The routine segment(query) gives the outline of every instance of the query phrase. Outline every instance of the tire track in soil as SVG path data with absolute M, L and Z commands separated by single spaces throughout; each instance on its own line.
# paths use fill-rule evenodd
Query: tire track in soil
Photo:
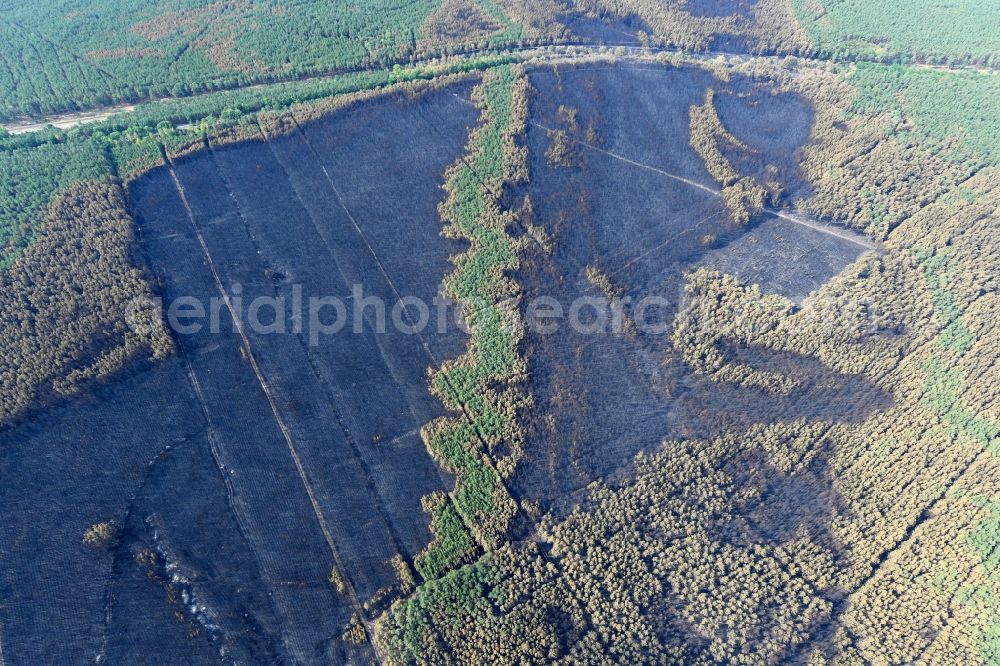
M 231 513 L 236 521 L 241 536 L 247 546 L 259 573 L 261 580 L 271 583 L 271 579 L 261 561 L 259 553 L 249 537 L 244 518 L 238 510 L 230 474 L 221 459 L 217 434 L 197 376 L 187 356 L 183 351 L 178 350 L 182 356 L 191 389 L 201 409 L 206 426 L 206 435 L 212 459 L 222 479 L 226 489 L 227 501 Z M 275 603 L 273 595 L 267 594 L 268 604 L 272 613 L 283 624 L 287 624 L 287 619 Z
M 336 186 L 318 151 L 298 121 L 292 116 L 295 127 L 312 154 L 315 162 L 320 168 L 331 190 L 334 194 L 341 207 L 351 222 L 355 231 L 367 248 L 384 279 L 398 300 L 402 299 L 401 294 L 354 216 L 348 208 L 339 190 Z M 422 334 L 417 331 L 416 336 L 433 367 L 440 367 L 442 361 L 434 354 Z M 475 420 L 463 404 L 462 409 L 462 415 L 473 427 L 484 451 L 487 450 L 486 441 L 479 429 L 475 424 Z M 489 456 L 484 454 L 483 458 L 491 469 L 496 474 L 498 479 L 502 479 Z M 404 308 L 403 313 L 411 327 L 415 328 L 408 312 Z M 476 534 L 459 512 L 459 516 L 471 534 Z M 448 500 L 453 502 L 452 496 L 453 489 L 447 492 Z M 444 474 L 435 460 L 435 465 L 439 473 Z M 444 488 L 455 485 L 446 482 Z
M 97 663 L 102 662 L 106 656 L 111 630 L 113 614 L 112 610 L 115 600 L 114 590 L 118 575 L 117 566 L 117 556 L 112 556 L 111 570 L 104 584 L 104 624 L 102 628 L 101 647 L 95 659 Z M 136 500 L 146 487 L 156 468 L 172 454 L 178 446 L 168 445 L 159 451 L 145 467 L 143 471 L 141 480 L 128 500 L 121 523 L 122 527 L 127 524 L 131 517 Z M 122 538 L 118 534 L 117 539 Z
M 386 503 L 375 481 L 375 476 L 361 451 L 360 446 L 347 427 L 336 405 L 337 400 L 333 394 L 332 385 L 317 362 L 309 352 L 308 347 L 300 332 L 299 338 L 314 375 L 324 390 L 355 456 L 365 473 L 369 490 L 374 499 L 374 503 L 393 539 L 393 546 L 400 555 L 406 557 L 406 550 L 403 546 L 403 540 L 385 508 Z M 324 233 L 310 208 L 303 203 L 300 193 L 296 190 L 295 195 L 303 209 L 307 214 L 317 234 L 322 240 L 327 254 L 333 263 L 345 285 L 349 283 L 347 277 L 337 260 L 328 234 Z M 373 338 L 378 349 L 383 365 L 398 387 L 403 385 L 378 335 Z M 391 446 L 398 441 L 415 434 L 419 435 L 422 425 L 415 412 L 412 404 L 407 398 L 406 402 L 412 421 L 418 427 L 398 435 L 388 442 L 386 446 Z M 285 170 L 286 178 L 294 190 L 295 184 L 274 147 L 272 139 L 258 123 L 260 132 L 275 158 Z M 447 488 L 449 483 L 438 465 L 433 464 L 443 488 Z M 369 309 L 365 308 L 363 315 L 368 324 L 374 327 Z
M 302 206 L 309 216 L 314 228 L 321 239 L 328 255 L 338 268 L 338 272 L 345 284 L 349 283 L 346 276 L 336 260 L 335 254 L 333 250 L 333 246 L 327 234 L 323 232 L 316 219 L 307 206 L 302 203 L 302 199 L 296 191 L 296 196 Z M 389 361 L 389 356 L 385 351 L 384 345 L 377 343 L 383 363 L 397 384 L 401 384 L 393 364 Z M 261 132 L 279 163 L 283 164 L 281 159 L 273 149 L 272 138 L 267 135 L 263 128 L 260 128 Z M 363 313 L 366 322 L 371 325 L 373 324 L 368 307 L 367 307 Z M 324 166 L 317 161 L 316 164 L 323 170 L 325 177 L 328 177 Z M 408 405 L 416 423 L 417 420 L 415 414 L 412 409 L 412 405 L 408 401 Z M 304 142 L 308 144 L 300 128 L 297 127 L 297 131 L 301 134 Z M 342 201 L 338 197 L 338 201 L 343 206 Z M 286 176 L 289 175 L 286 168 Z M 293 182 L 289 176 L 289 182 Z M 415 431 L 419 434 L 419 428 Z M 311 144 L 308 148 L 312 149 Z
M 238 510 L 231 479 L 226 467 L 221 460 L 216 429 L 212 422 L 200 383 L 187 355 L 182 348 L 178 346 L 177 353 L 183 364 L 190 389 L 201 410 L 205 425 L 205 433 L 209 451 L 214 465 L 218 471 L 226 490 L 228 508 L 237 525 L 240 536 L 250 553 L 261 580 L 270 583 L 271 581 L 260 559 L 260 555 L 248 535 L 244 517 Z M 136 499 L 147 485 L 154 470 L 166 457 L 176 449 L 177 445 L 168 445 L 148 464 L 142 481 L 129 499 L 122 524 L 127 524 L 132 513 Z M 105 595 L 105 613 L 102 642 L 101 655 L 106 654 L 111 625 L 114 577 L 108 579 Z M 284 614 L 278 611 L 273 596 L 267 595 L 269 609 L 278 620 L 285 621 Z M 136 227 L 136 241 L 140 246 L 145 242 L 141 227 Z M 0 648 L 0 666 L 4 666 L 2 648 Z M 126 192 L 122 192 L 122 196 L 127 198 Z
M 205 240 L 199 228 L 183 187 L 175 171 L 173 163 L 161 146 L 162 156 L 179 195 L 183 206 L 213 277 L 216 288 L 231 315 L 235 330 L 240 338 L 246 358 L 252 369 L 269 405 L 275 422 L 282 434 L 302 485 L 305 490 L 315 518 L 332 555 L 339 573 L 344 577 L 345 590 L 353 608 L 360 618 L 375 659 L 380 666 L 385 662 L 373 639 L 373 627 L 365 612 L 352 583 L 346 576 L 346 570 L 340 553 L 335 543 L 312 486 L 308 478 L 290 431 L 279 410 L 270 386 L 261 371 L 240 318 L 236 313 L 228 293 L 223 285 L 216 265 Z
M 345 420 L 342 410 L 338 406 L 338 400 L 317 361 L 309 351 L 309 346 L 303 334 L 300 330 L 296 336 L 312 375 L 321 386 L 330 410 L 364 476 L 366 488 L 392 542 L 392 547 L 398 555 L 404 555 L 406 551 L 402 546 L 402 540 L 396 528 L 388 518 L 388 513 L 385 509 L 385 501 L 374 480 L 374 476 L 363 454 L 357 440 L 353 435 Z M 215 149 L 210 144 L 209 149 L 220 177 L 226 185 L 228 194 L 236 205 L 237 213 L 242 222 L 248 238 L 257 254 L 261 254 L 259 246 L 251 230 L 248 220 L 228 179 L 220 165 Z M 383 353 L 383 359 L 388 368 L 388 362 Z M 347 577 L 348 571 L 341 572 Z M 303 204 L 303 208 L 308 214 L 308 210 Z

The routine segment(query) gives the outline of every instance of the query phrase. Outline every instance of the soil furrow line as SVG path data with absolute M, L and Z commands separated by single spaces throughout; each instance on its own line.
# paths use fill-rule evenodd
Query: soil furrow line
M 235 499 L 235 493 L 229 471 L 221 459 L 218 437 L 199 381 L 187 355 L 179 350 L 191 388 L 201 409 L 206 426 L 205 431 L 211 457 L 226 489 L 227 503 L 239 529 L 240 534 L 252 557 L 255 565 L 262 579 L 269 584 L 273 582 L 268 571 L 263 565 L 260 554 L 249 537 L 244 518 L 238 509 Z M 275 604 L 274 595 L 267 594 L 267 602 L 272 612 L 283 624 L 287 624 L 287 619 Z
M 104 616 L 101 641 L 101 646 L 97 661 L 100 662 L 102 657 L 106 655 L 107 646 L 111 631 L 112 613 L 112 608 L 115 598 L 113 593 L 116 576 L 116 561 L 112 556 L 111 570 L 105 583 L 104 602 Z M 147 485 L 156 467 L 162 462 L 174 451 L 176 447 L 169 445 L 158 452 L 144 468 L 141 480 L 133 493 L 129 496 L 121 523 L 123 527 L 127 524 L 134 510 L 135 502 L 142 491 Z
M 337 270 L 343 282 L 348 285 L 348 279 L 336 258 L 331 241 L 326 233 L 325 234 L 310 210 L 302 204 L 309 216 L 315 230 L 322 240 L 327 253 Z M 376 333 L 374 339 L 384 366 L 398 386 L 402 386 L 403 384 L 383 344 Z M 390 444 L 414 433 L 419 434 L 422 429 L 422 425 L 414 410 L 411 402 L 406 400 L 408 409 L 416 428 L 394 438 Z M 259 128 L 277 161 L 281 162 L 271 143 L 272 138 L 268 136 L 262 127 Z M 436 463 L 434 467 L 444 488 L 448 488 L 448 481 Z M 375 326 L 369 308 L 364 308 L 363 316 L 369 325 Z M 296 190 L 296 195 L 301 204 L 303 200 Z M 297 130 L 301 135 L 302 131 L 296 124 Z M 310 145 L 303 135 L 303 141 Z M 317 161 L 317 166 L 323 167 Z M 290 176 L 288 182 L 292 182 Z
M 274 419 L 281 432 L 302 484 L 307 494 L 314 516 L 317 521 L 341 575 L 345 578 L 345 588 L 352 605 L 361 620 L 377 662 L 382 665 L 383 658 L 373 640 L 373 628 L 365 613 L 352 582 L 347 576 L 347 571 L 301 460 L 290 431 L 281 414 L 271 389 L 261 371 L 241 321 L 222 282 L 216 265 L 205 240 L 199 228 L 183 187 L 176 173 L 173 163 L 164 150 L 163 156 L 188 217 L 209 267 L 212 273 L 216 288 L 232 317 L 234 328 L 241 340 L 246 357 L 269 404 Z
M 371 255 L 380 273 L 396 297 L 398 301 L 402 301 L 403 297 L 374 248 L 352 213 L 347 206 L 342 194 L 329 173 L 318 152 L 296 119 L 293 118 L 293 122 L 308 146 L 343 211 L 350 221 L 355 231 Z M 416 331 L 415 336 L 420 342 L 427 355 L 435 365 L 440 365 L 440 361 L 433 352 L 422 333 Z M 403 313 L 411 327 L 416 328 L 407 310 L 403 308 Z
M 309 216 L 315 230 L 322 240 L 327 253 L 337 270 L 338 274 L 345 285 L 350 284 L 347 276 L 336 259 L 332 243 L 328 236 L 322 229 L 309 209 L 302 202 L 302 198 L 296 190 L 296 196 Z M 397 385 L 403 385 L 390 358 L 376 334 L 375 341 L 383 363 Z M 271 144 L 271 140 L 261 126 L 260 131 L 280 164 L 281 161 Z M 374 328 L 374 323 L 369 308 L 364 308 L 363 315 L 366 322 Z M 305 137 L 301 129 L 297 127 L 304 141 L 310 148 L 315 156 L 316 154 L 311 145 Z M 411 404 L 407 401 L 408 406 L 414 422 L 418 421 Z M 316 160 L 317 165 L 323 170 L 325 175 L 325 168 Z
M 314 161 L 321 170 L 327 182 L 345 213 L 351 221 L 355 230 L 370 252 L 388 285 L 396 295 L 397 299 L 401 299 L 400 294 L 374 250 L 361 230 L 353 215 L 348 209 L 333 181 L 317 150 L 299 123 L 293 118 L 296 129 L 313 156 Z M 430 362 L 433 366 L 438 367 L 440 362 L 430 349 L 423 336 L 416 333 Z M 435 462 L 434 466 L 442 482 L 442 487 L 446 489 L 451 485 L 445 477 L 440 465 Z M 474 533 L 472 526 L 468 524 L 463 516 L 458 513 L 470 534 Z M 333 250 L 326 238 L 325 234 L 321 234 L 331 256 L 333 256 Z M 473 418 L 463 409 L 463 415 L 475 429 Z M 476 428 L 477 437 L 485 449 L 485 441 Z M 383 356 L 383 360 L 388 364 L 385 353 L 381 352 Z M 450 491 L 448 493 L 449 501 L 453 501 Z
M 405 550 L 402 546 L 402 541 L 385 508 L 385 502 L 374 480 L 374 475 L 363 455 L 356 439 L 348 428 L 331 386 L 309 350 L 308 344 L 302 332 L 297 332 L 295 336 L 302 350 L 304 356 L 314 377 L 323 388 L 323 393 L 327 403 L 364 476 L 366 487 L 377 512 L 383 519 L 383 523 L 392 540 L 392 547 L 399 555 L 405 555 Z M 229 196 L 233 199 L 247 235 L 256 252 L 260 255 L 260 248 L 252 233 L 247 219 L 241 210 L 231 186 L 220 168 L 214 148 L 210 147 L 220 178 L 225 182 Z M 277 296 L 277 290 L 272 286 L 272 293 Z

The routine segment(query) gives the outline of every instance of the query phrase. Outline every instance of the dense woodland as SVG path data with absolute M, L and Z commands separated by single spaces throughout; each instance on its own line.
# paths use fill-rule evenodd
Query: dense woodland
M 566 34 L 555 20 L 556 5 L 527 3 L 522 0 L 447 0 L 368 1 L 360 5 L 345 3 L 223 1 L 207 2 L 184 0 L 152 4 L 138 0 L 103 0 L 82 5 L 76 2 L 32 3 L 0 8 L 0 41 L 7 45 L 0 57 L 0 120 L 166 96 L 181 97 L 197 93 L 348 70 L 382 68 L 454 52 L 540 41 Z
M 133 265 L 134 225 L 126 210 L 124 196 L 120 186 L 106 178 L 76 182 L 46 207 L 34 229 L 35 238 L 0 276 L 0 320 L 3 324 L 0 359 L 0 421 L 7 421 L 21 413 L 35 401 L 50 394 L 71 394 L 82 381 L 114 373 L 140 353 L 163 359 L 173 346 L 156 312 L 137 308 L 137 326 L 131 326 L 128 317 L 130 306 L 151 295 L 142 272 Z
M 639 36 L 645 43 L 693 51 L 710 50 L 761 53 L 810 53 L 811 48 L 805 33 L 793 18 L 791 7 L 786 0 L 759 0 L 751 5 L 736 4 L 728 11 L 698 13 L 696 3 L 689 3 L 684 0 L 574 0 L 574 7 L 585 16 L 629 21 L 639 27 Z
M 19 253 L 30 244 L 42 213 L 61 191 L 80 180 L 100 178 L 111 174 L 111 167 L 106 156 L 98 142 L 84 141 L 82 142 L 44 144 L 34 148 L 26 148 L 0 153 L 0 269 L 9 267 Z
M 973 161 L 995 166 L 1000 165 L 1000 129 L 993 120 L 1000 115 L 1000 77 L 989 73 L 973 71 L 949 72 L 919 68 L 860 63 L 847 80 L 861 92 L 851 111 L 862 116 L 873 113 L 888 113 L 901 122 L 896 134 L 901 141 L 918 145 L 925 145 L 958 163 Z M 905 136 L 909 130 L 915 134 L 914 140 Z
M 818 54 L 827 57 L 914 61 L 936 64 L 966 63 L 997 66 L 998 62 L 995 22 L 1000 6 L 995 0 L 958 0 L 946 3 L 928 3 L 917 0 L 897 0 L 873 3 L 862 0 L 791 0 L 796 16 L 806 28 Z
M 152 4 L 135 0 L 116 0 L 80 5 L 74 2 L 34 3 L 3 9 L 0 26 L 12 47 L 2 53 L 7 75 L 0 83 L 0 117 L 43 113 L 167 95 L 176 96 L 322 72 L 389 64 L 406 59 L 415 52 L 418 30 L 432 9 L 434 2 L 365 2 L 363 11 L 356 11 L 352 4 L 320 5 L 310 2 L 204 2 L 178 1 Z

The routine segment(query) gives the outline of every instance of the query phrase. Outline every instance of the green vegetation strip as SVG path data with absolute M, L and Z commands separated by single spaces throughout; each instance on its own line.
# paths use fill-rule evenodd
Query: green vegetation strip
M 445 281 L 450 296 L 464 304 L 471 338 L 467 354 L 444 365 L 432 378 L 432 389 L 456 415 L 430 423 L 423 432 L 426 443 L 439 464 L 458 478 L 451 496 L 459 521 L 437 502 L 432 525 L 436 538 L 414 564 L 425 580 L 432 580 L 466 561 L 475 552 L 468 547 L 470 527 L 480 547 L 489 550 L 500 544 L 517 509 L 489 455 L 501 442 L 509 445 L 519 437 L 515 413 L 522 399 L 513 385 L 525 370 L 517 350 L 522 333 L 516 307 L 510 306 L 517 293 L 516 285 L 504 275 L 518 266 L 517 246 L 507 231 L 511 216 L 501 211 L 499 197 L 504 184 L 521 172 L 522 153 L 515 148 L 514 137 L 524 129 L 514 108 L 518 79 L 510 65 L 490 72 L 475 93 L 485 121 L 470 137 L 468 155 L 450 169 L 445 188 L 449 195 L 440 210 L 447 224 L 445 235 L 469 241 L 469 250 L 453 259 L 455 270 Z
M 499 572 L 489 553 L 475 563 L 453 571 L 441 578 L 423 584 L 413 596 L 395 603 L 391 609 L 378 620 L 375 639 L 392 664 L 411 664 L 424 663 L 426 655 L 434 652 L 434 627 L 445 623 L 482 621 L 493 616 L 498 586 L 501 582 Z
M 822 57 L 897 59 L 913 59 L 940 64 L 957 61 L 996 65 L 1000 63 L 1000 41 L 997 36 L 996 21 L 1000 8 L 999 0 L 952 0 L 948 2 L 928 2 L 924 0 L 882 0 L 878 2 L 867 0 L 792 0 L 796 16 L 805 27 Z
M 948 353 L 959 359 L 972 348 L 975 338 L 962 321 L 961 311 L 947 287 L 948 254 L 941 251 L 934 253 L 924 251 L 916 253 L 923 265 L 925 278 L 930 289 L 935 311 L 945 324 L 936 341 L 937 351 L 927 363 L 926 403 L 949 427 L 955 435 L 963 435 L 983 446 L 993 455 L 1000 455 L 1000 425 L 982 417 L 960 403 L 965 381 L 960 370 L 948 367 L 943 354 Z M 986 617 L 978 629 L 978 649 L 985 663 L 998 663 L 1000 659 L 1000 600 L 996 592 L 1000 583 L 1000 507 L 995 499 L 969 496 L 970 500 L 989 511 L 990 515 L 970 532 L 965 539 L 978 560 L 983 579 L 979 585 L 967 586 L 960 590 L 959 601 L 975 608 Z
M 907 121 L 918 141 L 914 142 L 905 132 L 896 136 L 905 143 L 922 143 L 919 139 L 929 139 L 932 144 L 948 146 L 957 142 L 960 151 L 951 150 L 953 160 L 963 163 L 971 156 L 982 162 L 995 166 L 1000 165 L 1000 125 L 995 121 L 1000 115 L 1000 74 L 969 71 L 941 71 L 910 66 L 890 66 L 860 62 L 847 79 L 859 89 L 859 96 L 852 109 L 855 113 L 884 112 L 894 114 L 898 119 Z
M 490 37 L 489 42 L 490 46 L 494 47 L 498 47 L 515 43 L 522 39 L 524 34 L 521 26 L 512 21 L 506 13 L 491 0 L 477 0 L 478 4 L 504 28 L 501 31 Z
M 983 585 L 966 587 L 959 591 L 959 602 L 986 610 L 986 621 L 979 627 L 978 650 L 986 664 L 1000 664 L 1000 598 L 997 591 L 1000 590 L 1000 503 L 994 499 L 983 497 L 970 497 L 971 501 L 990 512 L 989 517 L 980 523 L 967 537 L 967 542 L 979 560 L 979 568 L 984 578 Z
M 456 269 L 446 280 L 446 291 L 465 306 L 470 338 L 468 353 L 445 364 L 432 378 L 432 389 L 456 415 L 437 420 L 424 429 L 424 438 L 433 455 L 445 469 L 456 475 L 456 485 L 449 497 L 439 493 L 425 499 L 425 507 L 431 514 L 435 538 L 414 564 L 425 581 L 410 597 L 398 601 L 378 620 L 378 643 L 393 663 L 420 663 L 435 642 L 435 625 L 492 617 L 495 604 L 496 571 L 490 551 L 499 546 L 518 507 L 505 488 L 501 474 L 489 455 L 502 442 L 516 451 L 521 435 L 516 421 L 517 411 L 527 398 L 515 387 L 525 368 L 517 350 L 523 331 L 516 305 L 517 285 L 504 274 L 518 267 L 518 244 L 507 232 L 512 216 L 501 209 L 500 198 L 504 185 L 522 180 L 526 171 L 525 155 L 514 143 L 525 127 L 525 81 L 509 66 L 489 72 L 474 93 L 484 120 L 470 138 L 467 155 L 449 170 L 445 188 L 449 196 L 440 208 L 448 236 L 469 241 L 470 249 L 452 259 Z M 473 564 L 468 564 L 482 549 L 487 553 Z
M 950 367 L 942 351 L 959 359 L 973 347 L 975 338 L 963 321 L 961 311 L 947 288 L 947 272 L 950 259 L 945 252 L 939 251 L 935 253 L 921 252 L 916 253 L 923 265 L 924 275 L 930 290 L 935 311 L 945 325 L 935 340 L 937 351 L 926 364 L 927 381 L 925 390 L 926 404 L 950 426 L 955 434 L 962 434 L 985 446 L 995 453 L 1000 453 L 997 447 L 1000 436 L 1000 426 L 978 415 L 961 404 L 960 398 L 964 391 L 964 378 L 960 370 Z
M 156 127 L 161 123 L 197 123 L 207 118 L 231 121 L 247 114 L 262 110 L 283 110 L 298 104 L 325 98 L 380 88 L 408 81 L 429 80 L 443 75 L 482 70 L 513 62 L 516 57 L 509 55 L 488 55 L 483 57 L 463 58 L 444 66 L 395 66 L 391 68 L 295 82 L 282 83 L 207 94 L 192 97 L 150 102 L 137 106 L 134 111 L 111 118 L 100 128 L 106 131 L 124 130 L 135 127 Z

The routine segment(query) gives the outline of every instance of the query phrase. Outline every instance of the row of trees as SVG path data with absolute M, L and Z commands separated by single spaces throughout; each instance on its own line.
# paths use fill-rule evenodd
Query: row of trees
M 508 232 L 513 214 L 502 210 L 500 200 L 504 185 L 526 181 L 526 154 L 515 139 L 525 130 L 527 109 L 527 80 L 510 66 L 489 72 L 474 94 L 483 114 L 483 124 L 471 134 L 466 153 L 447 173 L 445 189 L 449 196 L 440 208 L 447 236 L 469 241 L 469 250 L 451 259 L 456 269 L 444 282 L 448 295 L 465 305 L 470 333 L 469 351 L 461 357 L 447 362 L 433 372 L 430 386 L 454 414 L 426 426 L 422 435 L 432 455 L 448 471 L 456 475 L 456 486 L 451 495 L 455 512 L 462 520 L 443 521 L 449 514 L 436 501 L 435 540 L 417 562 L 418 570 L 442 550 L 464 555 L 469 548 L 456 546 L 465 540 L 467 529 L 487 552 L 501 546 L 518 509 L 503 483 L 521 455 L 523 434 L 518 423 L 518 412 L 528 401 L 518 384 L 525 371 L 517 349 L 524 330 L 516 303 L 519 288 L 506 274 L 518 266 L 518 246 Z M 434 574 L 444 573 L 440 567 L 435 567 Z
M 254 135 L 257 121 L 273 122 L 274 117 L 286 114 L 292 109 L 303 120 L 321 115 L 376 94 L 385 89 L 423 90 L 436 79 L 443 84 L 456 81 L 453 76 L 484 70 L 510 62 L 509 58 L 501 56 L 487 56 L 480 58 L 446 60 L 434 66 L 412 67 L 347 74 L 335 78 L 274 84 L 264 89 L 248 89 L 219 92 L 185 99 L 142 104 L 133 111 L 110 119 L 91 131 L 97 140 L 109 144 L 120 174 L 124 178 L 134 176 L 159 163 L 161 143 L 170 153 L 200 143 L 203 136 L 237 133 Z
M 720 119 L 714 106 L 714 90 L 708 89 L 704 104 L 691 106 L 689 112 L 690 145 L 702 159 L 710 175 L 722 186 L 721 197 L 736 224 L 744 225 L 763 210 L 766 204 L 771 203 L 780 195 L 780 189 L 775 189 L 773 193 L 750 177 L 741 175 L 723 151 L 747 153 L 753 150 L 727 131 Z
M 8 9 L 10 21 L 0 26 L 0 37 L 8 47 L 0 57 L 0 120 L 165 96 L 177 96 L 350 69 L 387 67 L 419 58 L 490 48 L 557 42 L 574 38 L 566 23 L 576 15 L 616 21 L 625 19 L 642 26 L 641 36 L 648 42 L 690 50 L 712 48 L 742 52 L 870 59 L 891 62 L 912 59 L 997 65 L 997 50 L 980 9 L 966 2 L 947 15 L 968 28 L 944 40 L 936 38 L 921 13 L 902 0 L 861 9 L 856 2 L 839 4 L 819 19 L 798 0 L 763 0 L 734 8 L 732 15 L 699 15 L 683 0 L 574 0 L 569 6 L 554 0 L 462 0 L 398 2 L 391 0 L 374 0 L 359 8 L 349 5 L 330 6 L 310 0 L 250 3 L 243 0 L 208 2 L 165 12 L 139 0 L 100 1 L 66 15 L 45 5 L 29 4 Z M 888 36 L 886 25 L 907 28 L 889 48 L 882 47 Z M 859 31 L 870 34 L 869 45 L 855 39 Z

